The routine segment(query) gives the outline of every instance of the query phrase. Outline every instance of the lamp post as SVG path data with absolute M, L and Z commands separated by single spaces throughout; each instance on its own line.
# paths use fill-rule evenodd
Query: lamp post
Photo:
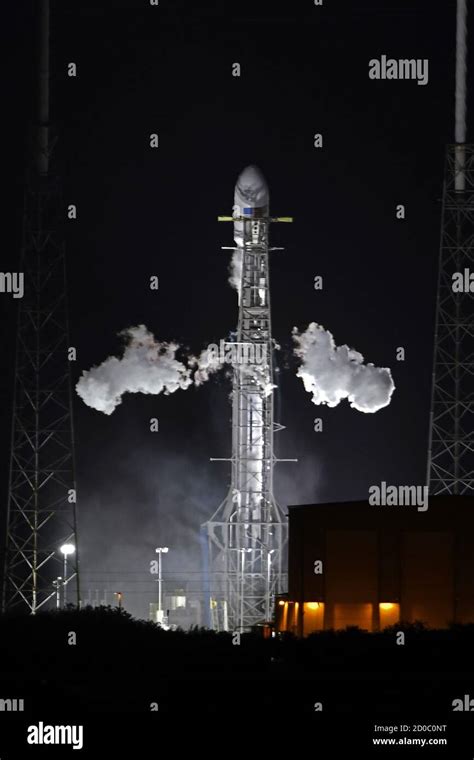
M 68 555 L 72 555 L 75 551 L 75 547 L 72 543 L 67 543 L 60 546 L 60 551 L 63 555 L 64 559 L 63 587 L 63 607 L 66 608 L 67 598 L 67 584 L 68 580 L 67 575 L 67 559 Z
M 158 602 L 157 621 L 160 625 L 163 621 L 162 598 L 162 554 L 166 554 L 169 550 L 168 547 L 159 547 L 154 550 L 158 555 Z
M 62 579 L 59 575 L 53 582 L 52 584 L 56 591 L 56 609 L 60 609 L 60 590 L 62 583 Z
M 271 569 L 272 555 L 275 550 L 273 549 L 269 549 L 267 555 L 267 590 L 265 604 L 265 612 L 266 622 L 269 622 L 271 617 Z

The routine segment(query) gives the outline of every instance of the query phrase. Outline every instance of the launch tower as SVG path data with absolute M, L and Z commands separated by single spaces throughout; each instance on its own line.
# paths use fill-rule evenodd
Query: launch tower
M 24 296 L 19 302 L 17 330 L 12 429 L 2 605 L 3 610 L 19 610 L 33 614 L 53 602 L 59 588 L 63 588 L 63 602 L 79 603 L 79 583 L 76 529 L 76 495 L 70 374 L 64 243 L 59 231 L 64 215 L 59 179 L 51 169 L 52 150 L 55 142 L 51 133 L 49 106 L 49 0 L 38 2 L 40 35 L 39 91 L 37 121 L 33 131 L 32 157 L 27 175 L 20 270 L 24 276 Z
M 457 10 L 456 58 L 455 135 L 455 143 L 447 146 L 446 154 L 438 280 L 431 408 L 427 471 L 427 483 L 431 494 L 474 495 L 474 281 L 474 204 L 474 145 L 466 142 L 466 90 L 467 0 L 458 0 Z M 455 278 L 464 280 L 460 287 L 455 284 Z

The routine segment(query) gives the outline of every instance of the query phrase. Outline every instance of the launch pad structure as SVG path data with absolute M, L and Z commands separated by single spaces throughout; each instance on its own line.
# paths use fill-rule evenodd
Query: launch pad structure
M 268 187 L 258 169 L 250 165 L 242 172 L 237 183 L 233 217 L 219 217 L 219 221 L 233 222 L 236 246 L 223 248 L 234 252 L 234 265 L 238 274 L 239 312 L 236 343 L 242 350 L 237 353 L 239 360 L 233 361 L 232 420 L 232 456 L 214 460 L 231 462 L 231 483 L 227 496 L 208 522 L 201 527 L 206 546 L 209 580 L 210 625 L 215 630 L 247 631 L 259 624 L 271 620 L 275 595 L 286 590 L 286 550 L 288 538 L 287 517 L 274 497 L 273 472 L 276 462 L 297 460 L 275 458 L 273 442 L 274 433 L 284 428 L 274 421 L 273 349 L 269 272 L 269 252 L 280 249 L 269 247 L 269 227 L 272 222 L 292 222 L 290 217 L 269 217 Z
M 474 291 L 469 276 L 474 267 L 474 144 L 466 142 L 467 0 L 457 0 L 456 40 L 455 137 L 455 143 L 447 146 L 443 189 L 441 234 L 439 258 L 430 422 L 426 481 L 431 494 L 474 495 L 474 487 Z M 462 288 L 454 287 L 454 278 L 466 279 L 467 274 L 467 281 Z
M 41 0 L 38 4 L 39 39 L 38 100 L 25 193 L 20 269 L 24 276 L 24 296 L 19 302 L 16 339 L 16 351 L 8 497 L 6 508 L 6 532 L 3 566 L 2 610 L 35 614 L 41 610 L 53 608 L 62 587 L 63 600 L 80 606 L 79 565 L 77 539 L 75 458 L 70 364 L 68 357 L 70 346 L 67 301 L 65 246 L 62 231 L 63 200 L 60 181 L 52 161 L 55 142 L 50 117 L 50 0 Z

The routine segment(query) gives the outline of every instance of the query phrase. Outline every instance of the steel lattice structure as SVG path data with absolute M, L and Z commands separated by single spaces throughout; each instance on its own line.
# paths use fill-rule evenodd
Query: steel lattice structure
M 2 603 L 3 609 L 22 609 L 34 614 L 57 594 L 52 582 L 61 577 L 64 589 L 68 586 L 68 600 L 79 604 L 79 583 L 76 520 L 76 489 L 74 457 L 72 405 L 70 374 L 64 243 L 60 231 L 64 216 L 59 179 L 49 171 L 53 142 L 50 137 L 49 112 L 49 3 L 43 0 L 40 9 L 41 46 L 40 51 L 40 86 L 38 123 L 34 130 L 33 157 L 26 184 L 20 270 L 24 275 L 24 294 L 19 303 L 16 344 L 16 354 L 6 538 Z M 73 543 L 77 551 L 69 557 L 67 577 L 63 577 L 63 559 L 58 549 L 65 543 Z
M 435 342 L 427 478 L 430 494 L 474 494 L 474 283 L 463 292 L 453 291 L 453 273 L 474 272 L 474 144 L 456 144 L 447 146 L 442 208 L 442 219 L 436 314 Z
M 231 483 L 228 495 L 204 528 L 207 535 L 211 586 L 212 627 L 219 630 L 244 631 L 272 618 L 274 597 L 286 589 L 286 574 L 287 518 L 275 499 L 273 491 L 273 471 L 276 461 L 295 461 L 275 459 L 273 445 L 274 432 L 283 428 L 273 420 L 273 344 L 271 324 L 269 269 L 269 251 L 268 232 L 270 223 L 281 219 L 271 219 L 266 209 L 243 209 L 244 217 L 222 218 L 239 226 L 236 251 L 241 258 L 241 273 L 238 326 L 236 342 L 228 345 L 236 351 L 240 361 L 233 360 L 232 420 L 232 457 L 226 460 L 231 462 Z

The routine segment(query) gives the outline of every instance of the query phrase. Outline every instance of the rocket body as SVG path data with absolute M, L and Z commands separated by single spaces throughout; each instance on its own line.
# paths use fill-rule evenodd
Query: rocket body
M 250 165 L 241 172 L 235 185 L 234 198 L 234 215 L 242 219 L 234 224 L 234 240 L 241 250 L 236 253 L 241 258 L 239 292 L 239 317 L 237 333 L 237 342 L 247 347 L 249 360 L 246 365 L 234 367 L 233 417 L 234 421 L 234 433 L 233 450 L 239 453 L 233 475 L 233 491 L 238 507 L 237 518 L 245 527 L 241 529 L 239 545 L 245 549 L 255 544 L 252 534 L 262 541 L 261 528 L 253 529 L 251 522 L 262 523 L 271 494 L 271 484 L 266 476 L 271 469 L 270 462 L 264 460 L 272 448 L 273 430 L 268 429 L 268 410 L 272 405 L 272 399 L 267 397 L 273 392 L 272 375 L 272 343 L 270 323 L 267 236 L 268 232 L 269 194 L 267 183 L 257 166 Z
M 227 629 L 244 631 L 271 617 L 274 595 L 281 592 L 285 582 L 284 563 L 284 549 L 287 539 L 287 521 L 273 494 L 273 471 L 275 460 L 273 449 L 273 344 L 271 324 L 268 237 L 269 223 L 269 193 L 266 181 L 257 167 L 249 165 L 238 177 L 234 192 L 234 279 L 239 295 L 239 311 L 236 341 L 246 359 L 233 364 L 231 485 L 227 497 L 207 525 L 210 547 L 211 564 L 216 570 L 217 587 L 212 598 L 223 599 Z

